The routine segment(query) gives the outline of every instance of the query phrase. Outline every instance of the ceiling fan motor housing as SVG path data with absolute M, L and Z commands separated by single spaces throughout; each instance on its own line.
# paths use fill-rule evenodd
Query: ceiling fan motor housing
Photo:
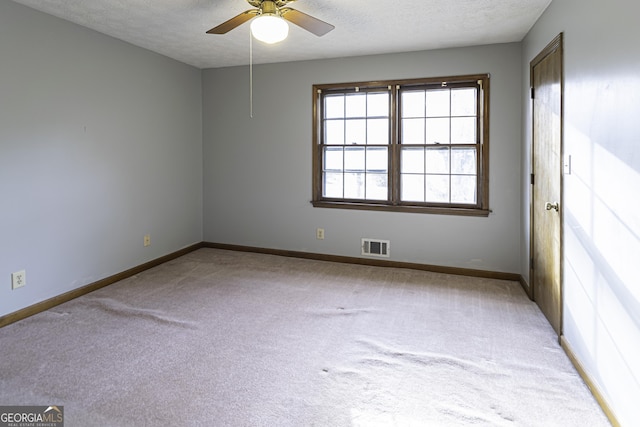
M 266 0 L 264 1 L 263 1 L 260 7 L 260 15 L 271 15 L 280 16 L 278 7 L 276 5 L 274 1 Z

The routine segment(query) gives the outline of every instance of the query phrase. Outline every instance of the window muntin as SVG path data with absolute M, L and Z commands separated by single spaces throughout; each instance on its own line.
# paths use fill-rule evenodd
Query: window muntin
M 488 75 L 477 75 L 445 78 L 336 85 L 314 85 L 314 190 L 312 203 L 316 206 L 419 211 L 488 216 Z

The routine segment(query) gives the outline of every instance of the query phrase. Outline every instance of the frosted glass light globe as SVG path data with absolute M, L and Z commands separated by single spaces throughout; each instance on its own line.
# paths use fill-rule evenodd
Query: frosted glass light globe
M 261 15 L 253 19 L 251 26 L 251 33 L 256 39 L 265 43 L 272 44 L 282 41 L 288 36 L 289 27 L 286 21 L 281 17 L 273 15 Z

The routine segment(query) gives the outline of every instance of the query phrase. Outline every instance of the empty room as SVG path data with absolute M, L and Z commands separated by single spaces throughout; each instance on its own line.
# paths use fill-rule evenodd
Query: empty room
M 160 1 L 0 0 L 0 426 L 468 426 L 634 426 L 640 419 L 640 193 L 640 96 L 639 5 L 629 0 L 496 0 L 468 1 L 220 0 Z

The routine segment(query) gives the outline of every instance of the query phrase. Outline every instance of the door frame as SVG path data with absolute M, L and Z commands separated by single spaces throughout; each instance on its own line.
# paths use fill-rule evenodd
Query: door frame
M 559 235 L 559 258 L 558 262 L 559 272 L 559 305 L 560 321 L 558 333 L 559 340 L 563 333 L 564 269 L 564 177 L 563 169 L 564 154 L 564 35 L 560 32 L 530 63 L 530 82 L 531 98 L 533 98 L 534 78 L 534 67 L 544 60 L 548 55 L 559 52 L 560 58 L 560 156 L 561 164 L 559 172 L 560 188 Z M 530 135 L 531 139 L 530 156 L 530 178 L 529 205 L 530 209 L 529 252 L 529 297 L 535 302 L 536 294 L 533 265 L 534 249 L 534 241 L 533 236 L 535 232 L 534 209 L 534 190 L 533 186 L 534 172 L 534 146 L 535 119 L 533 99 L 531 99 L 531 130 Z

